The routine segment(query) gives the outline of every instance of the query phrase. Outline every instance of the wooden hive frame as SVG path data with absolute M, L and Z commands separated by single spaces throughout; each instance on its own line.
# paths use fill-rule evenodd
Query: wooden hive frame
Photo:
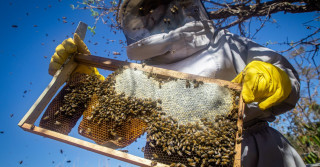
M 56 73 L 51 81 L 36 101 L 18 124 L 23 130 L 46 137 L 68 144 L 75 146 L 97 153 L 136 165 L 141 166 L 152 166 L 152 160 L 147 159 L 130 154 L 93 143 L 63 134 L 43 128 L 33 125 L 62 85 L 66 82 L 78 64 L 82 64 L 108 70 L 114 71 L 120 67 L 131 68 L 135 68 L 142 71 L 150 72 L 166 76 L 177 78 L 193 80 L 219 84 L 221 86 L 225 86 L 231 89 L 241 91 L 241 85 L 226 81 L 209 78 L 165 69 L 150 66 L 110 59 L 91 55 L 77 54 L 71 57 Z M 244 103 L 240 94 L 237 126 L 239 127 L 236 136 L 237 141 L 241 136 L 243 121 Z M 235 149 L 236 153 L 233 165 L 235 167 L 241 167 L 241 142 L 236 142 Z M 86 24 L 80 22 L 76 31 L 83 39 L 87 28 Z M 157 167 L 168 166 L 164 164 L 157 163 Z

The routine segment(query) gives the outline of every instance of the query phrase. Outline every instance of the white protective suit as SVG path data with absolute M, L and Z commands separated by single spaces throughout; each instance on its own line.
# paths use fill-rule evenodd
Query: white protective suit
M 259 110 L 257 103 L 247 104 L 245 109 L 244 126 L 245 130 L 242 145 L 242 163 L 244 167 L 300 167 L 305 166 L 300 156 L 284 137 L 276 130 L 268 126 L 267 122 L 271 122 L 275 120 L 275 116 L 283 113 L 293 108 L 299 98 L 299 93 L 300 85 L 298 75 L 292 66 L 285 58 L 274 51 L 264 47 L 248 39 L 240 37 L 231 33 L 226 30 L 218 30 L 214 27 L 213 22 L 209 20 L 201 3 L 199 0 L 193 0 L 193 4 L 192 8 L 196 8 L 199 16 L 198 19 L 192 19 L 188 17 L 175 25 L 176 29 L 170 29 L 154 30 L 155 28 L 142 27 L 137 36 L 134 31 L 128 30 L 129 26 L 123 20 L 122 25 L 128 41 L 127 54 L 130 59 L 143 61 L 151 65 L 163 68 L 202 76 L 231 81 L 244 69 L 247 64 L 254 60 L 257 60 L 270 63 L 278 67 L 286 72 L 290 78 L 292 86 L 292 91 L 288 98 L 278 105 L 270 108 L 264 111 Z M 134 16 L 130 15 L 130 21 L 134 20 Z M 153 14 L 157 12 L 157 9 L 153 9 Z

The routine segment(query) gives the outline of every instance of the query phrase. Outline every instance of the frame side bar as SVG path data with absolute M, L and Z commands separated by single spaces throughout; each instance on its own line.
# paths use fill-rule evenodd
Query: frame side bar
M 62 69 L 58 70 L 49 84 L 42 93 L 36 101 L 31 107 L 25 115 L 20 121 L 17 125 L 21 127 L 24 123 L 34 124 L 34 123 L 45 108 L 59 89 L 67 80 L 71 74 L 77 66 L 77 62 L 76 64 L 73 60 L 70 60 L 69 63 L 64 66 L 63 71 Z
M 238 131 L 236 133 L 236 139 L 235 144 L 236 142 L 235 148 L 236 154 L 234 158 L 234 162 L 233 167 L 241 167 L 241 141 L 243 129 L 243 119 L 245 107 L 245 104 L 242 97 L 242 93 L 241 92 L 239 102 L 238 117 L 237 125 Z M 240 141 L 240 143 L 237 142 Z

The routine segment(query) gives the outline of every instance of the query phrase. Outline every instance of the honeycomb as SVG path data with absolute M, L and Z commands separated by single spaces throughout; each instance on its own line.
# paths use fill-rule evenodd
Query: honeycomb
M 98 144 L 113 148 L 120 148 L 129 145 L 146 132 L 147 136 L 147 141 L 143 151 L 146 158 L 172 166 L 232 166 L 234 160 L 236 140 L 239 92 L 214 83 L 205 83 L 201 81 L 158 76 L 151 72 L 140 71 L 135 68 L 120 68 L 107 77 L 105 81 L 101 81 L 92 76 L 78 77 L 77 84 L 72 84 L 72 78 L 69 83 L 57 96 L 49 106 L 42 118 L 40 125 L 62 133 L 70 132 L 76 121 L 83 115 L 78 131 L 81 135 L 91 139 Z M 73 101 L 75 94 L 81 97 L 79 102 Z M 61 125 L 55 125 L 55 121 L 59 121 Z M 44 120 L 48 114 L 48 119 Z
M 144 99 L 161 100 L 161 104 L 158 104 L 166 114 L 168 116 L 177 118 L 179 123 L 183 124 L 195 122 L 201 122 L 200 119 L 203 118 L 214 119 L 216 115 L 225 115 L 234 108 L 233 104 L 236 96 L 234 91 L 214 83 L 204 83 L 200 81 L 174 78 L 170 78 L 158 79 L 161 77 L 154 74 L 131 68 L 122 70 L 124 71 L 115 75 L 115 91 L 118 93 L 123 93 L 129 97 L 138 97 Z

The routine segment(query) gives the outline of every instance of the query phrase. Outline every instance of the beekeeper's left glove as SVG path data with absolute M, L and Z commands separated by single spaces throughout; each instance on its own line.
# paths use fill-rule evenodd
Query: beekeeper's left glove
M 258 102 L 260 110 L 264 110 L 278 104 L 284 100 L 288 97 L 291 91 L 291 83 L 288 75 L 284 71 L 277 67 L 271 64 L 265 62 L 259 61 L 251 61 L 245 68 L 242 72 L 238 74 L 236 78 L 232 80 L 232 82 L 241 83 L 243 84 L 242 91 L 243 98 L 245 103 Z
M 89 50 L 85 44 L 81 39 L 78 34 L 75 33 L 73 39 L 71 38 L 64 40 L 61 44 L 57 46 L 54 54 L 51 59 L 49 66 L 49 74 L 53 76 L 56 72 L 66 60 L 69 56 L 70 55 L 76 53 L 76 52 L 90 55 L 90 51 Z M 77 73 L 82 73 L 92 75 L 96 75 L 100 80 L 104 80 L 104 76 L 101 75 L 95 67 L 86 66 L 86 65 L 79 64 L 73 72 L 74 73 L 79 72 Z

